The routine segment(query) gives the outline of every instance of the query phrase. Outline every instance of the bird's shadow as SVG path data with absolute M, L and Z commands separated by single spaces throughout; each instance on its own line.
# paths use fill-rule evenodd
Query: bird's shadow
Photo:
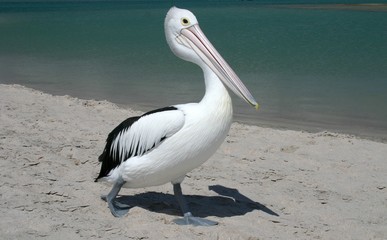
M 228 217 L 244 215 L 255 210 L 258 210 L 274 216 L 279 216 L 278 214 L 261 203 L 253 201 L 241 193 L 236 189 L 226 187 L 219 185 L 209 186 L 209 189 L 220 195 L 218 196 L 185 195 L 187 201 L 188 201 L 190 209 L 195 216 L 202 217 L 214 216 L 223 218 L 224 217 Z M 128 204 L 133 207 L 136 206 L 155 212 L 161 213 L 165 213 L 170 215 L 181 216 L 181 212 L 174 195 L 157 192 L 147 192 L 145 193 L 137 194 L 133 196 L 121 196 L 116 199 L 118 201 L 125 204 Z

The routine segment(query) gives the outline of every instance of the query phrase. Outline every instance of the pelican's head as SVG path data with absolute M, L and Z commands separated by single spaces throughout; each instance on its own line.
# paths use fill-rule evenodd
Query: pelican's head
M 248 103 L 258 109 L 258 104 L 239 78 L 227 63 L 221 56 L 209 41 L 201 30 L 195 16 L 188 10 L 172 7 L 168 12 L 165 21 L 165 32 L 167 41 L 173 53 L 184 60 L 198 64 L 200 66 L 208 66 L 219 78 L 227 86 L 237 95 L 243 99 Z

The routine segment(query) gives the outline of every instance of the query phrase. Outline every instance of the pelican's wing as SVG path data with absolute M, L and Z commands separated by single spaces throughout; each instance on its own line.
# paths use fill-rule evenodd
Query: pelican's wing
M 184 123 L 184 113 L 175 107 L 167 107 L 148 112 L 141 116 L 128 118 L 115 128 L 108 136 L 105 148 L 99 159 L 102 164 L 100 173 L 96 180 L 103 177 L 107 176 L 109 172 L 131 157 L 136 156 L 140 156 L 158 146 L 163 141 L 177 132 L 181 129 Z

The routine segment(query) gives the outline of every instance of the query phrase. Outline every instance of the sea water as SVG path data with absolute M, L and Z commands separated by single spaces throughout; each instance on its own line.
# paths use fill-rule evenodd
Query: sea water
M 173 1 L 176 6 L 192 10 L 197 17 L 204 33 L 232 67 L 261 105 L 261 109 L 257 111 L 238 98 L 234 97 L 235 120 L 252 124 L 313 130 L 329 130 L 387 138 L 387 12 L 327 9 L 311 9 L 288 5 L 273 5 L 276 1 L 221 2 Z M 144 111 L 173 104 L 199 101 L 205 92 L 202 72 L 197 66 L 174 57 L 166 43 L 163 28 L 165 15 L 171 5 L 170 1 L 89 1 L 85 2 L 0 2 L 0 83 L 19 84 L 60 95 L 66 94 L 87 99 L 106 99 L 121 105 L 131 106 Z

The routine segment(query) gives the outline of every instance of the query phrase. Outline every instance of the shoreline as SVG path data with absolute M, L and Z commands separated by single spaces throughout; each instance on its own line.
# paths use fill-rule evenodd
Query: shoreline
M 340 125 L 340 126 L 323 122 L 318 123 L 305 121 L 301 122 L 297 120 L 291 120 L 283 118 L 282 119 L 274 118 L 276 119 L 262 117 L 259 119 L 254 119 L 248 116 L 240 116 L 234 113 L 234 118 L 232 122 L 251 126 L 255 126 L 279 130 L 288 130 L 306 132 L 310 133 L 329 132 L 351 136 L 358 138 L 365 139 L 378 142 L 387 143 L 387 128 L 385 132 L 381 131 L 378 129 L 371 131 L 372 126 L 362 127 L 348 127 L 348 125 Z M 150 111 L 157 108 L 157 106 L 144 106 L 140 104 L 134 105 L 120 103 L 116 105 L 121 108 L 141 112 L 145 112 Z
M 384 143 L 387 143 L 387 132 L 380 131 L 379 128 L 372 131 L 372 126 L 367 126 L 349 127 L 345 124 L 337 125 L 322 121 L 323 122 L 313 122 L 305 121 L 301 122 L 297 120 L 286 119 L 284 118 L 281 119 L 277 117 L 272 118 L 268 117 L 261 117 L 258 119 L 254 119 L 249 116 L 239 116 L 235 112 L 233 122 L 254 126 L 282 130 L 289 130 L 306 132 L 310 133 L 327 132 L 331 132 L 337 134 L 341 134 Z M 146 112 L 157 108 L 157 106 L 153 106 L 140 104 L 136 104 L 116 103 L 102 98 L 96 100 L 93 98 L 84 98 L 70 94 L 63 94 L 59 91 L 56 93 L 51 93 L 49 89 L 41 90 L 30 86 L 26 86 L 19 84 L 9 84 L 5 84 L 3 85 L 20 86 L 25 88 L 43 92 L 55 96 L 67 96 L 90 101 L 106 101 L 116 105 L 121 108 L 140 113 Z
M 225 141 L 211 158 L 200 167 L 188 173 L 183 183 L 183 190 L 195 215 L 217 221 L 219 225 L 212 227 L 177 226 L 173 221 L 181 215 L 170 184 L 140 189 L 122 189 L 120 200 L 132 205 L 128 215 L 122 218 L 114 218 L 100 196 L 110 191 L 111 186 L 93 182 L 100 168 L 97 158 L 103 149 L 107 134 L 124 119 L 141 113 L 119 107 L 107 101 L 84 100 L 67 96 L 55 96 L 22 86 L 0 84 L 0 164 L 2 171 L 0 178 L 0 213 L 2 217 L 0 222 L 1 236 L 5 239 L 33 239 L 37 238 L 60 239 L 100 238 L 105 239 L 312 239 L 385 239 L 387 235 L 387 174 L 387 144 L 330 132 L 310 133 L 299 131 L 273 129 L 234 123 Z
M 293 121 L 286 119 L 282 119 L 284 121 L 267 119 L 261 120 L 257 123 L 247 120 L 243 121 L 234 119 L 234 122 L 247 125 L 256 126 L 278 130 L 287 130 L 303 132 L 315 134 L 316 133 L 322 133 L 320 132 L 339 134 L 356 138 L 369 140 L 383 143 L 387 143 L 387 136 L 382 132 L 375 130 L 371 132 L 367 129 L 363 128 L 362 129 L 356 128 L 356 131 L 354 133 L 354 128 L 350 127 L 343 128 L 344 126 L 340 126 L 324 123 L 320 124 L 316 123 Z

